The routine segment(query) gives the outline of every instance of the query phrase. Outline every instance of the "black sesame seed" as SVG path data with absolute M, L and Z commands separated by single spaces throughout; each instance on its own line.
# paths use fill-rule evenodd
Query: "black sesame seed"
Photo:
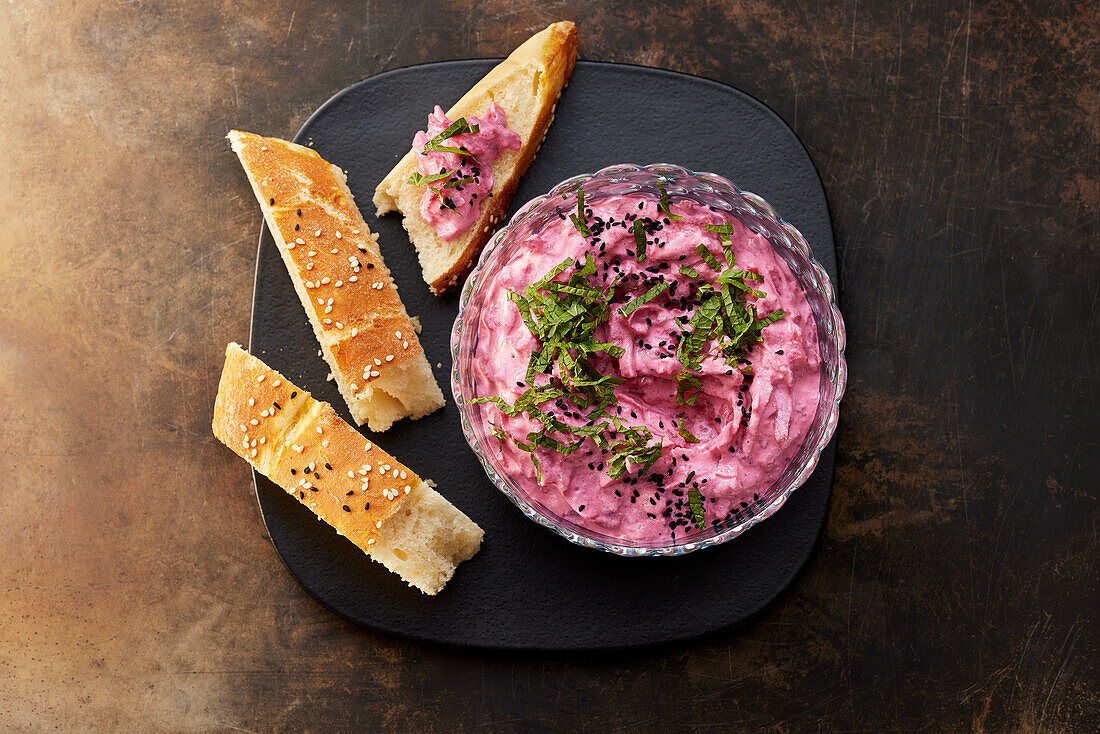
M 351 512 L 350 507 L 347 505 L 343 505 L 342 508 L 345 512 Z
M 281 410 L 281 407 L 278 402 L 273 402 L 274 407 L 277 409 Z
M 333 468 L 327 461 L 325 464 L 326 469 L 327 469 L 331 471 Z
M 365 505 L 364 510 L 369 510 L 370 506 L 370 502 L 367 502 Z
M 293 468 L 290 470 L 292 475 L 296 475 L 297 471 L 297 470 Z
M 354 490 L 348 490 L 350 491 L 346 492 L 346 496 L 351 496 L 354 492 Z
M 302 216 L 302 211 L 299 207 L 296 212 L 297 216 Z
M 269 199 L 269 204 L 274 206 L 275 200 L 273 197 Z

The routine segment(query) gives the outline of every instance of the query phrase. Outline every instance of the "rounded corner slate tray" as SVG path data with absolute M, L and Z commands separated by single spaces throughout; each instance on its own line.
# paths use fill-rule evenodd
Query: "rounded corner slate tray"
M 785 589 L 805 563 L 823 526 L 834 470 L 836 437 L 823 453 L 815 473 L 775 515 L 724 545 L 679 557 L 624 558 L 576 546 L 525 518 L 490 482 L 463 437 L 452 396 L 444 408 L 418 421 L 401 420 L 385 433 L 367 436 L 423 476 L 436 480 L 443 495 L 485 529 L 484 546 L 474 558 L 461 564 L 448 586 L 436 598 L 423 595 L 383 568 L 266 478 L 255 473 L 257 496 L 271 540 L 288 569 L 306 590 L 337 615 L 365 627 L 415 639 L 482 648 L 554 650 L 621 648 L 688 639 L 741 622 L 757 613 Z M 541 150 L 521 182 L 509 213 L 565 178 L 613 164 L 667 162 L 726 176 L 740 187 L 764 197 L 805 235 L 815 255 L 836 283 L 836 261 L 830 218 L 822 183 L 803 145 L 782 119 L 756 99 L 721 83 L 665 70 L 606 63 L 578 62 Z M 435 103 L 447 107 L 496 63 L 491 59 L 426 64 L 389 71 L 354 84 L 332 97 L 305 124 L 295 139 L 347 171 L 349 184 L 370 228 L 379 234 L 382 250 L 408 311 L 422 320 L 421 341 L 441 386 L 449 386 L 449 339 L 459 300 L 455 294 L 440 299 L 430 295 L 399 216 L 374 217 L 371 200 L 375 186 L 404 153 Z M 345 403 L 327 377 L 329 370 L 266 225 L 259 241 L 251 337 L 251 351 L 351 420 Z

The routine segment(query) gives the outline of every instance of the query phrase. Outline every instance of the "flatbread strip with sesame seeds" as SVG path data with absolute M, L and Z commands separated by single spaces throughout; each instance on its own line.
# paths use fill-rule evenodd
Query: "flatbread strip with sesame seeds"
M 233 342 L 226 347 L 226 358 L 215 403 L 212 423 L 213 435 L 377 561 L 425 594 L 436 595 L 451 578 L 457 565 L 479 551 L 484 531 L 407 467 L 369 441 L 338 416 L 331 405 L 319 401 Z
M 420 418 L 443 406 L 444 399 L 373 235 L 356 207 L 343 172 L 310 149 L 286 141 L 233 130 L 227 135 L 243 166 L 340 391 L 359 426 L 366 422 L 371 431 L 384 431 L 401 417 Z
M 442 240 L 420 214 L 419 203 L 425 188 L 407 182 L 417 168 L 416 151 L 411 149 L 377 186 L 373 199 L 378 216 L 397 210 L 403 215 L 403 224 L 417 250 L 425 280 L 434 294 L 439 295 L 454 288 L 463 281 L 486 243 L 502 222 L 520 180 L 533 160 L 553 119 L 557 101 L 573 70 L 577 51 L 577 35 L 574 23 L 565 21 L 552 24 L 523 43 L 465 94 L 446 114 L 453 121 L 461 117 L 482 115 L 491 102 L 496 102 L 505 111 L 508 128 L 520 135 L 520 150 L 506 149 L 491 165 L 494 181 L 491 197 L 484 200 L 478 220 L 451 242 Z

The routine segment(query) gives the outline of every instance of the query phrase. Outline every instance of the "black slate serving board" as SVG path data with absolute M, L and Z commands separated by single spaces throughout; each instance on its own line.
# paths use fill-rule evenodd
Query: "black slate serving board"
M 527 520 L 489 481 L 463 438 L 449 385 L 449 339 L 458 297 L 433 298 L 422 280 L 415 253 L 396 215 L 376 219 L 370 201 L 376 184 L 407 149 L 434 103 L 446 108 L 497 62 L 471 59 L 391 70 L 342 90 L 317 110 L 295 137 L 347 171 L 350 186 L 370 228 L 376 232 L 407 309 L 424 323 L 421 341 L 449 402 L 444 409 L 418 421 L 403 421 L 371 439 L 425 477 L 435 479 L 442 493 L 485 529 L 484 545 L 436 598 L 424 596 L 375 563 L 265 477 L 255 474 L 257 497 L 272 540 L 285 565 L 306 590 L 337 615 L 366 627 L 421 640 L 488 648 L 568 650 L 629 647 L 690 638 L 743 621 L 775 599 L 805 564 L 823 525 L 834 471 L 835 437 L 811 478 L 775 515 L 725 545 L 680 557 L 629 559 L 578 547 Z M 658 69 L 579 61 L 542 149 L 521 183 L 510 213 L 564 178 L 618 163 L 671 163 L 726 176 L 740 187 L 761 195 L 804 234 L 816 256 L 836 283 L 836 260 L 829 213 L 821 181 L 802 143 L 777 115 L 751 96 L 714 81 Z M 251 351 L 351 419 L 335 387 L 287 273 L 265 225 L 259 242 L 251 339 Z

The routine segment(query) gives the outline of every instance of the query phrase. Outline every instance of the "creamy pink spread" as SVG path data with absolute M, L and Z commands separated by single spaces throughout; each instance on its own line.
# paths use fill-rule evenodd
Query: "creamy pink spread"
M 591 284 L 606 284 L 622 272 L 629 283 L 657 279 L 677 282 L 676 286 L 624 317 L 615 305 L 608 322 L 596 328 L 595 338 L 623 347 L 622 357 L 600 356 L 599 371 L 626 379 L 613 390 L 618 404 L 612 409 L 626 424 L 646 426 L 662 444 L 659 458 L 640 476 L 631 471 L 615 480 L 606 473 L 606 456 L 589 438 L 568 457 L 540 445 L 533 448 L 542 471 L 539 482 L 531 454 L 516 447 L 514 441 L 490 439 L 486 447 L 527 495 L 561 518 L 610 537 L 639 542 L 666 542 L 698 532 L 698 520 L 687 499 L 693 488 L 702 502 L 706 525 L 730 523 L 777 480 L 799 449 L 816 414 L 821 368 L 815 323 L 807 299 L 791 271 L 767 240 L 732 219 L 695 202 L 675 202 L 671 210 L 684 219 L 672 222 L 650 197 L 620 195 L 589 205 L 590 237 L 585 238 L 568 218 L 568 202 L 562 201 L 562 214 L 517 248 L 486 288 L 476 326 L 479 335 L 471 372 L 476 396 L 498 395 L 512 405 L 524 390 L 529 358 L 540 347 L 508 293 L 522 291 L 568 257 L 582 262 L 590 252 L 598 265 Z M 735 370 L 722 358 L 703 356 L 700 367 L 702 391 L 693 405 L 677 404 L 677 376 L 683 368 L 675 356 L 684 317 L 692 314 L 691 298 L 682 299 L 692 279 L 678 270 L 684 266 L 715 277 L 695 248 L 702 242 L 713 254 L 723 251 L 719 236 L 703 228 L 707 224 L 732 224 L 731 242 L 737 267 L 764 276 L 750 284 L 767 295 L 746 297 L 762 317 L 781 308 L 786 316 L 762 329 L 762 342 L 753 345 Z M 505 415 L 496 404 L 477 404 L 482 419 L 516 440 L 546 429 L 527 414 Z M 644 263 L 637 262 L 631 222 L 638 217 L 657 220 Z M 581 426 L 575 405 L 547 405 L 560 418 Z
M 416 132 L 412 148 L 417 151 L 417 167 L 420 174 L 428 177 L 450 172 L 448 177 L 428 183 L 420 202 L 420 213 L 424 220 L 432 225 L 441 239 L 451 241 L 468 229 L 478 218 L 482 202 L 491 195 L 493 184 L 492 163 L 507 149 L 518 150 L 521 146 L 520 136 L 508 128 L 505 112 L 497 103 L 491 102 L 482 117 L 465 117 L 469 125 L 478 127 L 476 132 L 466 132 L 444 139 L 439 145 L 463 151 L 459 153 L 440 150 L 423 151 L 426 145 L 450 127 L 452 123 L 438 104 L 428 117 L 427 130 Z

